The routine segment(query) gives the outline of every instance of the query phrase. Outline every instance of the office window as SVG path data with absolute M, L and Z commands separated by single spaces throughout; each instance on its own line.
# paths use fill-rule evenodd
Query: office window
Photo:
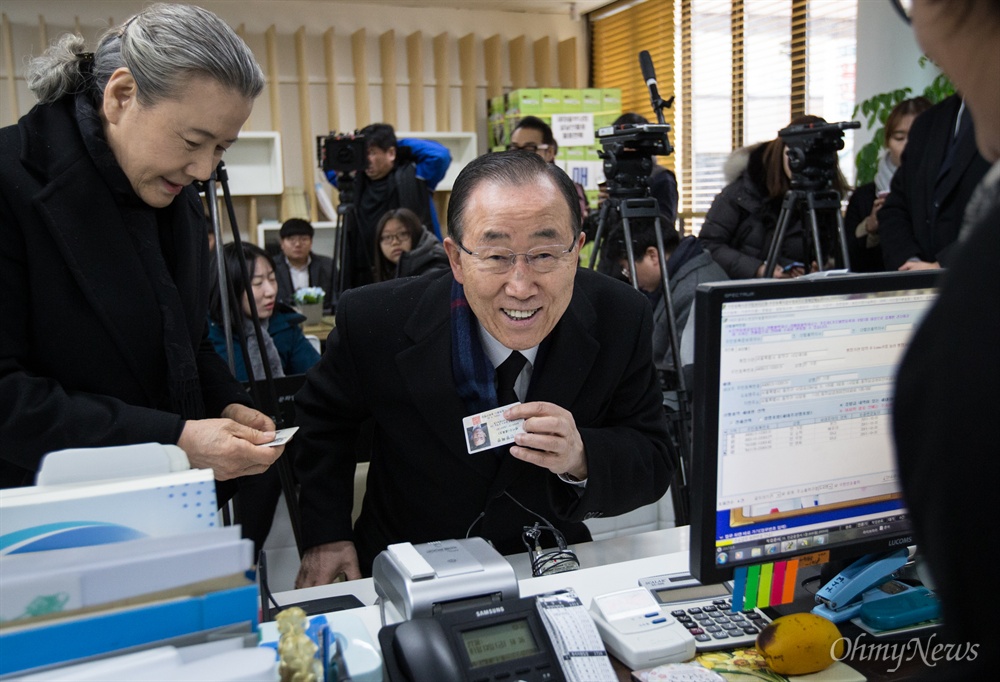
M 832 121 L 849 120 L 854 104 L 856 2 L 841 0 L 680 0 L 673 4 L 673 48 L 677 67 L 672 94 L 663 76 L 658 75 L 662 95 L 676 94 L 672 140 L 677 150 L 670 160 L 677 173 L 680 187 L 679 215 L 685 220 L 685 230 L 697 233 L 706 211 L 725 183 L 723 168 L 733 149 L 772 139 L 796 114 L 811 113 Z M 608 65 L 612 56 L 599 52 L 599 23 L 592 14 L 595 87 L 624 87 L 622 79 L 634 78 L 627 69 L 614 73 Z M 622 23 L 635 20 L 627 15 L 655 1 L 621 2 L 609 8 Z M 853 132 L 847 132 L 840 166 L 850 182 L 853 178 Z M 615 58 L 635 62 L 638 49 L 626 48 Z
M 652 123 L 658 122 L 650 102 L 649 91 L 642 77 L 638 57 L 640 51 L 648 51 L 653 62 L 661 96 L 666 100 L 674 94 L 674 0 L 623 0 L 589 14 L 592 36 L 592 78 L 594 87 L 616 87 L 622 89 L 622 111 L 640 113 Z M 663 111 L 667 123 L 674 125 L 674 113 L 671 108 Z M 659 158 L 659 164 L 674 168 L 673 157 Z

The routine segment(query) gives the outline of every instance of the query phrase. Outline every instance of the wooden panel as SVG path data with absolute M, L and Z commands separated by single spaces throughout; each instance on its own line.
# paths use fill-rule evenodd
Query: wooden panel
M 476 78 L 477 68 L 474 48 L 475 34 L 469 34 L 458 40 L 459 53 L 461 92 L 461 130 L 469 132 L 476 132 L 476 94 L 477 82 Z
M 331 26 L 324 34 L 324 63 L 326 78 L 326 94 L 328 127 L 330 132 L 339 132 L 339 106 L 337 94 L 337 85 L 335 63 L 335 31 Z
M 279 74 L 275 28 L 272 24 L 265 32 L 266 60 L 267 64 L 267 78 L 270 109 L 271 129 L 280 132 L 281 128 L 279 82 Z
M 351 35 L 353 70 L 355 81 L 354 87 L 355 93 L 355 118 L 357 127 L 361 128 L 373 122 L 371 118 L 368 88 L 366 58 L 366 29 L 360 29 Z
M 317 203 L 314 184 L 315 148 L 313 142 L 314 138 L 311 126 L 311 112 L 305 27 L 300 27 L 295 34 L 295 47 L 297 74 L 298 80 L 297 84 L 299 108 L 300 148 L 305 198 L 310 221 L 317 221 Z
M 47 29 L 47 25 L 44 16 L 40 14 L 38 18 L 39 30 L 39 41 L 40 49 L 43 50 L 47 48 L 49 44 Z
M 382 116 L 380 120 L 391 125 L 395 128 L 398 127 L 397 83 L 396 68 L 395 35 L 392 29 L 379 36 L 380 50 L 380 66 L 382 82 Z
M 265 41 L 267 68 L 267 76 L 270 108 L 271 130 L 281 133 L 281 126 L 279 84 L 279 74 L 275 27 L 271 25 L 265 32 Z M 279 201 L 279 214 L 283 214 L 283 208 L 284 202 L 282 197 Z
M 550 39 L 547 36 L 534 42 L 534 64 L 536 87 L 554 87 L 555 85 L 552 71 Z
M 584 86 L 578 78 L 576 37 L 571 37 L 558 43 L 558 66 L 560 87 L 565 88 L 579 88 Z
M 15 122 L 20 118 L 17 94 L 15 71 L 15 64 L 12 40 L 11 27 L 7 14 L 3 12 L 2 17 L 2 35 L 5 46 L 4 53 L 4 61 L 6 73 L 7 95 L 8 104 L 10 108 L 11 120 Z
M 234 29 L 238 37 L 245 42 L 248 42 L 245 33 L 245 27 L 242 23 Z M 244 124 L 241 130 L 248 131 L 252 129 L 251 121 L 252 119 L 252 115 Z
M 419 131 L 424 129 L 424 107 L 423 46 L 422 33 L 418 31 L 407 36 L 407 53 L 409 112 L 409 129 Z
M 502 74 L 502 39 L 498 34 L 485 39 L 483 48 L 487 90 L 487 97 L 490 98 L 503 94 Z
M 516 90 L 529 87 L 527 64 L 527 60 L 528 50 L 526 38 L 522 35 L 510 40 L 508 45 L 510 76 L 512 89 Z
M 435 83 L 435 101 L 436 127 L 438 131 L 451 131 L 450 118 L 450 75 L 448 53 L 448 33 L 444 32 L 435 37 L 433 41 Z

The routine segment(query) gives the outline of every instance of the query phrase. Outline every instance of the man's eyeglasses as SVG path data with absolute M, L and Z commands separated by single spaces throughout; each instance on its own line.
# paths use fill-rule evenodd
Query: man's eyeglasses
M 294 244 L 305 244 L 313 239 L 307 235 L 294 235 L 292 236 L 282 238 L 282 240 Z
M 411 241 L 411 235 L 407 232 L 402 232 L 400 233 L 383 233 L 379 241 L 383 244 L 389 245 L 395 243 L 405 243 Z
M 891 0 L 891 3 L 895 9 L 899 14 L 908 24 L 911 23 L 912 16 L 913 0 Z
M 524 253 L 516 253 L 511 249 L 503 247 L 487 246 L 480 247 L 475 251 L 470 251 L 458 240 L 458 245 L 462 251 L 475 258 L 478 268 L 485 272 L 493 274 L 503 274 L 511 270 L 515 265 L 518 256 L 523 256 L 528 266 L 537 273 L 547 273 L 556 269 L 566 260 L 566 256 L 574 250 L 576 243 L 576 240 L 567 247 L 560 245 L 551 245 L 535 247 Z
M 527 143 L 520 146 L 514 143 L 509 143 L 506 148 L 508 151 L 519 150 L 527 151 L 535 153 L 539 151 L 550 149 L 550 145 L 544 144 Z

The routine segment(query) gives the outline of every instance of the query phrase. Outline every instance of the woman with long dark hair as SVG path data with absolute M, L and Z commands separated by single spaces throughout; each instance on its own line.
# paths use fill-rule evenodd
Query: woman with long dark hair
M 253 244 L 243 243 L 242 247 L 248 270 L 249 286 L 243 281 L 238 258 L 239 250 L 234 242 L 223 247 L 223 257 L 228 280 L 238 306 L 229 306 L 233 335 L 235 376 L 242 381 L 247 381 L 246 365 L 238 329 L 243 328 L 249 351 L 248 355 L 253 371 L 253 378 L 259 380 L 265 377 L 263 363 L 266 356 L 273 377 L 305 373 L 321 356 L 304 335 L 299 324 L 306 318 L 289 306 L 277 301 L 277 286 L 274 262 L 270 254 Z M 213 293 L 211 305 L 211 321 L 209 335 L 217 351 L 225 358 L 227 353 L 222 317 L 221 302 L 217 286 Z M 263 333 L 264 353 L 261 353 L 253 327 L 249 301 L 251 294 L 255 302 Z
M 747 279 L 757 277 L 789 278 L 799 276 L 816 267 L 813 246 L 802 215 L 796 214 L 787 229 L 772 273 L 764 273 L 765 260 L 774 236 L 783 200 L 792 183 L 784 140 L 780 137 L 752 148 L 747 159 L 747 165 L 738 178 L 723 189 L 713 202 L 698 237 L 731 279 Z M 835 218 L 819 210 L 816 217 L 819 223 L 822 252 L 830 258 L 839 254 Z M 827 123 L 822 118 L 808 115 L 794 118 L 789 125 Z M 842 192 L 846 185 L 838 167 L 832 187 Z

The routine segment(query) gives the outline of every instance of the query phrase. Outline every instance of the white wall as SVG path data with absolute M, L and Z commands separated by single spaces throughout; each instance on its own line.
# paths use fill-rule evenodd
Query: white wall
M 924 88 L 932 82 L 940 71 L 930 62 L 922 69 L 919 64 L 922 52 L 916 42 L 912 30 L 886 0 L 858 0 L 857 35 L 856 99 L 859 103 L 874 95 L 904 87 L 912 88 L 914 96 L 921 94 Z M 855 136 L 855 150 L 871 140 L 871 131 L 864 129 L 864 122 L 861 118 L 862 128 Z
M 444 32 L 448 34 L 449 131 L 462 131 L 461 85 L 458 40 L 473 34 L 476 63 L 476 129 L 481 153 L 487 148 L 486 73 L 483 40 L 495 35 L 502 39 L 502 85 L 511 89 L 507 41 L 523 35 L 527 46 L 528 87 L 552 87 L 558 83 L 534 83 L 533 44 L 540 39 L 549 37 L 554 79 L 558 79 L 558 42 L 576 38 L 578 78 L 586 82 L 589 72 L 586 20 L 563 14 L 530 14 L 519 12 L 398 7 L 383 4 L 295 0 L 201 0 L 197 3 L 213 12 L 241 31 L 266 73 L 270 73 L 265 33 L 274 26 L 280 124 L 285 187 L 310 187 L 315 178 L 304 178 L 295 36 L 301 27 L 305 32 L 309 109 L 309 138 L 329 132 L 326 91 L 327 87 L 323 33 L 334 30 L 338 131 L 349 131 L 383 119 L 380 36 L 391 29 L 395 33 L 397 114 L 396 129 L 415 131 L 410 122 L 406 36 L 420 30 L 423 44 L 424 131 L 436 131 L 435 86 L 433 39 Z M 43 20 L 49 43 L 78 26 L 90 45 L 111 24 L 118 24 L 150 3 L 146 0 L 1 0 L 0 7 L 11 33 L 8 46 L 6 31 L 0 34 L 0 56 L 13 52 L 17 113 L 13 112 L 8 91 L 6 59 L 0 59 L 0 126 L 11 124 L 35 103 L 22 78 L 25 61 L 43 50 L 39 26 Z M 360 28 L 366 31 L 365 56 L 370 120 L 356 120 L 354 63 L 350 36 Z M 246 128 L 250 130 L 273 130 L 270 83 L 256 103 Z M 268 197 L 259 204 L 259 219 L 279 219 L 277 201 Z

